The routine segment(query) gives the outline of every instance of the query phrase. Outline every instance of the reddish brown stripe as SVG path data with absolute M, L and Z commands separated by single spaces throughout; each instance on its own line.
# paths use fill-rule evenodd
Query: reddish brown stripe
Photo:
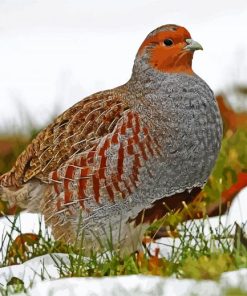
M 121 127 L 120 132 L 123 136 L 124 134 L 125 136 L 127 128 L 127 124 L 124 122 Z
M 135 131 L 134 131 L 137 135 L 140 131 L 140 124 L 139 117 L 136 113 L 135 115 Z
M 106 179 L 105 172 L 105 167 L 101 167 L 103 168 L 99 168 L 97 171 L 97 172 L 99 179 L 104 179 L 105 180 Z
M 88 164 L 92 164 L 94 159 L 95 153 L 95 151 L 89 151 L 87 155 L 87 162 Z
M 58 175 L 57 171 L 53 171 L 52 176 L 52 181 L 58 181 Z
M 147 127 L 143 127 L 143 131 L 145 135 L 148 135 L 148 131 Z
M 129 155 L 133 155 L 134 153 L 133 141 L 130 137 L 130 139 L 128 139 L 128 142 L 127 151 Z
M 69 185 L 72 179 L 73 179 L 74 173 L 75 168 L 72 166 L 68 166 L 66 170 L 64 182 L 64 192 L 65 192 L 64 196 L 65 200 L 65 204 L 70 202 L 71 200 L 72 194 L 69 189 Z
M 109 138 L 106 138 L 104 143 L 102 147 L 100 148 L 99 152 L 99 156 L 105 156 L 105 152 L 109 147 L 110 146 L 109 142 Z
M 93 183 L 94 197 L 97 203 L 99 202 L 100 196 L 100 188 L 99 179 L 96 175 L 95 173 L 93 176 Z
M 58 198 L 56 204 L 57 210 L 60 211 L 61 209 L 61 200 L 62 199 Z
M 64 200 L 65 204 L 70 202 L 71 200 L 72 194 L 73 196 L 72 192 L 68 191 L 70 190 L 64 189 Z
M 58 180 L 58 176 L 57 171 L 54 171 L 52 174 L 52 180 L 56 182 L 53 183 L 54 189 L 57 195 L 59 195 L 60 192 L 59 187 Z
M 136 154 L 134 160 L 133 168 L 135 168 L 133 169 L 137 168 L 141 167 L 139 156 L 140 155 Z
M 112 201 L 114 201 L 114 193 L 110 185 L 106 185 L 107 193 L 108 191 L 109 199 Z
M 106 166 L 107 158 L 105 154 L 106 150 L 108 149 L 110 145 L 109 143 L 109 139 L 107 138 L 104 143 L 104 144 L 101 148 L 99 152 L 99 156 L 101 156 L 100 166 L 98 171 L 99 177 L 100 179 L 104 179 L 106 178 L 105 174 L 105 170 Z
M 84 179 L 86 177 L 87 177 L 90 171 L 90 168 L 88 167 L 83 167 L 81 170 L 81 172 L 80 177 Z
M 132 121 L 134 117 L 134 114 L 131 112 L 129 112 L 128 115 L 127 128 L 132 128 L 133 126 L 133 122 Z
M 80 162 L 80 167 L 85 167 L 87 165 L 86 160 L 84 157 L 81 157 Z
M 89 168 L 87 167 L 83 168 L 82 167 L 80 177 L 78 184 L 78 196 L 79 202 L 82 208 L 84 208 L 84 200 L 86 196 L 85 197 L 85 192 L 87 184 L 87 177 L 89 173 Z
M 113 144 L 118 144 L 118 131 L 116 132 L 112 135 L 111 142 Z
M 69 181 L 72 180 L 73 179 L 75 167 L 69 165 L 66 170 L 65 175 L 65 181 Z M 69 188 L 65 186 L 66 190 L 67 189 Z M 66 180 L 66 178 L 70 179 L 70 180 Z
M 139 139 L 138 134 L 134 134 L 133 138 L 131 139 L 133 139 L 135 144 L 138 144 L 139 143 Z
M 118 152 L 118 180 L 122 180 L 121 179 L 123 173 L 123 169 L 124 153 L 124 149 L 122 144 L 121 142 Z
M 123 200 L 126 196 L 125 192 L 121 191 L 120 192 L 122 195 Z
M 129 155 L 134 155 L 134 149 L 133 145 L 129 145 L 128 147 L 127 145 L 127 151 Z
M 84 200 L 86 196 L 85 195 L 84 188 L 83 190 L 83 185 L 82 183 L 79 187 L 78 192 L 78 200 L 82 208 L 84 209 Z

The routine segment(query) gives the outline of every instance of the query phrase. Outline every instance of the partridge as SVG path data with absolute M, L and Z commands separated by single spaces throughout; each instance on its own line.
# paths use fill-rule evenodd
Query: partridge
M 200 191 L 207 180 L 216 160 L 220 148 L 222 135 L 222 122 L 214 95 L 207 83 L 192 71 L 192 59 L 195 51 L 202 49 L 201 45 L 192 39 L 190 33 L 183 27 L 171 24 L 160 27 L 151 32 L 140 46 L 135 59 L 131 79 L 126 83 L 116 88 L 96 93 L 82 100 L 64 112 L 37 136 L 19 157 L 11 170 L 0 177 L 0 198 L 8 201 L 10 205 L 17 205 L 31 212 L 43 213 L 47 225 L 51 226 L 55 238 L 73 244 L 81 237 L 85 251 L 97 250 L 101 244 L 111 241 L 112 246 L 128 251 L 138 248 L 139 239 L 149 223 L 165 214 L 168 209 L 162 205 L 165 201 L 171 209 L 178 207 L 182 200 L 191 201 Z

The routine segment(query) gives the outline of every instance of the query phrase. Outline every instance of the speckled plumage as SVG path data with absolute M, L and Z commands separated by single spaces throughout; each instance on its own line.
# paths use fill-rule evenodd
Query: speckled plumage
M 140 223 L 142 212 L 145 222 L 152 219 L 145 218 L 145 209 L 156 209 L 158 202 L 179 194 L 195 192 L 204 185 L 214 165 L 220 146 L 222 134 L 222 126 L 217 104 L 212 91 L 206 83 L 191 70 L 192 54 L 184 51 L 180 45 L 191 35 L 183 28 L 171 25 L 161 27 L 150 33 L 139 50 L 134 64 L 132 76 L 127 83 L 114 89 L 100 92 L 81 101 L 66 111 L 44 130 L 37 137 L 20 156 L 12 170 L 0 177 L 0 196 L 12 204 L 17 204 L 31 211 L 43 213 L 47 224 L 51 225 L 55 238 L 74 243 L 78 234 L 84 236 L 84 247 L 88 250 L 99 246 L 96 236 L 104 241 L 111 234 L 114 246 L 120 244 L 121 248 L 136 249 L 139 236 L 146 227 L 146 223 Z M 174 34 L 174 49 L 177 45 L 178 54 L 161 47 L 162 34 Z M 168 60 L 160 61 L 163 57 L 163 52 L 175 60 L 177 55 L 177 64 L 171 69 Z M 160 218 L 153 213 L 153 218 Z M 155 53 L 157 47 L 159 52 Z

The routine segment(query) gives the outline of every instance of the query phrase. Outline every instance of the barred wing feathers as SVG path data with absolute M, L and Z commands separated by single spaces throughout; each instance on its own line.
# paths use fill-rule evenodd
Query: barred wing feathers
M 106 135 L 112 132 L 115 126 L 125 110 L 129 108 L 123 99 L 121 91 L 116 89 L 97 93 L 79 102 L 55 119 L 55 121 L 42 131 L 38 135 L 18 158 L 12 170 L 0 177 L 0 185 L 7 187 L 20 187 L 33 178 L 37 178 L 44 182 L 47 182 L 47 178 L 50 172 L 58 168 L 76 154 L 89 150 L 97 144 Z

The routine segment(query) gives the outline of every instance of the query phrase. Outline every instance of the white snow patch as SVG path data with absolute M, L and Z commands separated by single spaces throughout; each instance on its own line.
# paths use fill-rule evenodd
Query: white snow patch
M 81 278 L 63 279 L 52 281 L 41 282 L 28 292 L 30 296 L 52 295 L 55 296 L 67 296 L 71 295 L 76 296 L 120 296 L 140 296 L 138 295 L 147 296 L 181 296 L 190 295 L 196 291 L 198 296 L 211 295 L 219 296 L 219 288 L 215 282 L 211 281 L 197 282 L 194 280 L 181 280 L 170 278 L 165 279 L 160 277 L 152 276 L 133 275 L 131 276 L 122 276 L 107 278 Z
M 240 288 L 245 291 L 247 291 L 247 269 L 239 269 L 241 270 L 228 272 L 222 274 L 220 282 L 221 286 L 227 288 Z
M 48 281 L 40 282 L 28 292 L 30 296 L 48 295 L 59 296 L 65 296 L 69 295 L 78 296 L 84 295 L 85 296 L 135 296 L 139 295 L 148 296 L 185 296 L 190 295 L 205 296 L 203 295 L 218 296 L 223 295 L 224 291 L 230 288 L 239 288 L 247 292 L 247 269 L 242 269 L 240 270 L 231 272 L 223 273 L 218 283 L 210 280 L 199 281 L 187 279 L 164 278 L 160 277 L 152 276 L 135 275 L 129 276 L 122 276 L 107 278 L 79 278 L 63 279 L 52 281 Z
M 46 279 L 57 279 L 60 277 L 59 270 L 59 265 L 55 264 L 55 260 L 57 263 L 62 262 L 66 264 L 70 264 L 69 263 L 68 255 L 59 253 L 55 253 L 51 255 L 46 255 L 34 258 L 25 262 L 25 263 L 18 265 L 14 265 L 6 267 L 0 269 L 0 285 L 6 286 L 6 284 L 10 281 L 12 277 L 16 277 L 20 279 L 27 285 L 31 283 L 36 283 L 37 281 L 41 281 L 41 278 Z
M 235 223 L 233 222 L 237 222 L 238 224 L 242 224 L 246 223 L 247 219 L 247 187 L 243 189 L 234 200 L 230 208 L 229 213 L 227 216 L 227 225 L 231 225 Z

